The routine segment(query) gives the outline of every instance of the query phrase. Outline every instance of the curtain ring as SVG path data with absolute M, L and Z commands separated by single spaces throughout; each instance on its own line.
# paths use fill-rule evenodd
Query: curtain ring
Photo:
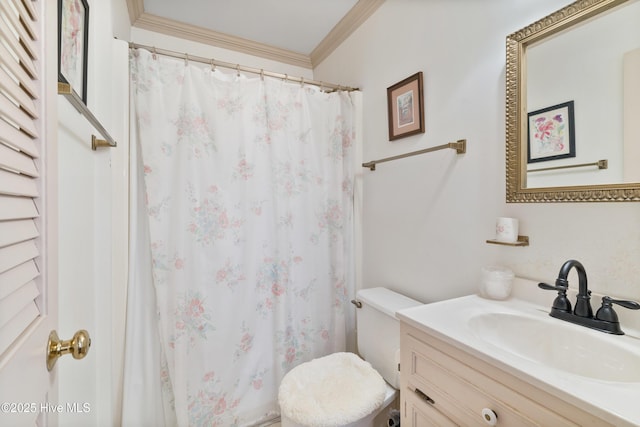
M 215 61 L 212 57 L 211 62 L 211 70 L 212 72 L 215 71 L 216 67 L 215 65 Z
M 189 56 L 186 52 L 185 54 L 185 66 L 188 65 L 189 60 Z
M 157 58 L 157 51 L 155 45 L 152 49 L 152 57 L 155 61 Z
M 263 82 L 264 80 L 264 71 L 262 68 L 260 71 L 260 78 Z
M 323 92 L 324 92 L 324 84 L 321 80 L 320 82 L 320 91 Z
M 288 74 L 285 74 L 284 82 L 288 82 Z
M 305 84 L 304 79 L 304 77 L 301 77 L 301 82 L 300 84 L 301 88 L 304 87 L 304 82 Z
M 240 67 L 238 63 L 236 66 L 237 77 L 240 77 L 240 73 L 239 68 Z

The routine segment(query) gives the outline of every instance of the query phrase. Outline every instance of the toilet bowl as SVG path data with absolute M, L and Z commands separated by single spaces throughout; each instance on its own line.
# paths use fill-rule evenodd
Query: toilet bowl
M 374 427 L 374 418 L 388 410 L 398 395 L 399 379 L 399 322 L 395 316 L 396 311 L 421 304 L 416 301 L 385 288 L 372 288 L 359 291 L 356 298 L 362 305 L 357 311 L 357 339 L 360 356 L 352 353 L 336 353 L 301 364 L 286 374 L 281 383 L 278 398 L 281 411 L 281 427 Z

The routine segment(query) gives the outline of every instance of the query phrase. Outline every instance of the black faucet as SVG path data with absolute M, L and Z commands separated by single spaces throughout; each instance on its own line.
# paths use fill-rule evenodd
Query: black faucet
M 544 283 L 537 284 L 541 289 L 558 291 L 558 295 L 555 299 L 550 312 L 550 316 L 601 331 L 618 335 L 624 334 L 620 327 L 617 315 L 613 309 L 612 302 L 627 308 L 636 310 L 640 309 L 640 304 L 633 301 L 615 300 L 607 296 L 602 298 L 602 305 L 594 317 L 590 301 L 591 292 L 588 288 L 586 271 L 581 263 L 575 260 L 568 260 L 562 265 L 554 286 Z M 578 274 L 579 286 L 575 307 L 572 311 L 571 303 L 567 297 L 568 282 L 567 278 L 570 270 L 575 267 Z

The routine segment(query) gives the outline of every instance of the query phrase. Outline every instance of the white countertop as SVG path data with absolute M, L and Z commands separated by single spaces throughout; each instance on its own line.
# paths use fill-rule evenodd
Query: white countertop
M 572 328 L 580 328 L 579 333 L 586 333 L 586 339 L 593 334 L 601 342 L 628 349 L 637 354 L 640 365 L 640 337 L 633 331 L 629 331 L 623 327 L 628 334 L 620 336 L 611 335 L 550 317 L 548 314 L 551 306 L 545 307 L 519 299 L 513 298 L 503 301 L 488 300 L 475 295 L 458 298 L 419 306 L 398 311 L 397 318 L 460 349 L 537 387 L 592 414 L 619 426 L 640 426 L 640 382 L 612 382 L 576 375 L 517 355 L 480 337 L 468 326 L 471 319 L 475 316 L 487 313 L 523 314 L 550 323 L 549 334 L 553 334 L 554 322 L 561 322 Z

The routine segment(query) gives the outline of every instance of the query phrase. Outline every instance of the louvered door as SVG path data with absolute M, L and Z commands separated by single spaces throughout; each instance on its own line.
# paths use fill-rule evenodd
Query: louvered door
M 49 425 L 56 425 L 47 402 L 55 402 L 55 388 L 46 367 L 46 347 L 48 334 L 55 326 L 57 300 L 55 283 L 56 269 L 55 249 L 56 245 L 55 204 L 55 178 L 55 125 L 55 111 L 46 106 L 55 97 L 56 67 L 56 0 L 0 0 L 0 406 L 0 425 L 23 426 L 44 425 L 51 414 Z

